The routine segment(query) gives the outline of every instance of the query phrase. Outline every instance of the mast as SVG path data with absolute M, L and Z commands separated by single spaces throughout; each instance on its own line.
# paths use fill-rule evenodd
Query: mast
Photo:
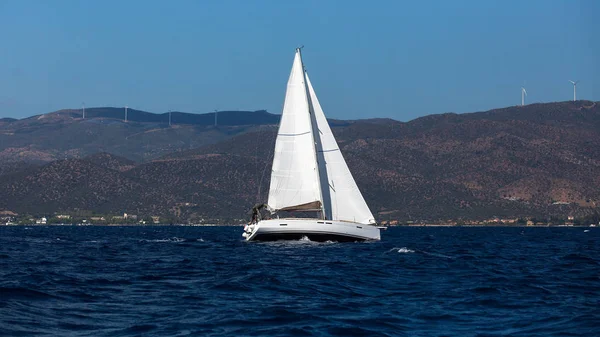
M 324 159 L 322 155 L 322 147 L 320 139 L 318 135 L 319 130 L 317 124 L 311 98 L 309 92 L 306 75 L 306 71 L 302 60 L 301 51 L 301 47 L 296 49 L 300 57 L 300 61 L 302 66 L 302 72 L 306 99 L 308 104 L 313 142 L 313 151 L 317 165 L 316 170 L 317 168 L 316 174 L 317 184 L 319 191 L 321 203 L 321 219 L 328 219 L 327 212 L 329 207 L 325 206 L 326 201 L 325 196 L 329 202 L 329 189 L 326 170 L 321 169 L 324 163 Z M 326 191 L 323 187 L 322 179 L 325 179 L 326 187 Z M 332 218 L 329 215 L 329 220 Z M 321 156 L 317 155 L 321 153 Z

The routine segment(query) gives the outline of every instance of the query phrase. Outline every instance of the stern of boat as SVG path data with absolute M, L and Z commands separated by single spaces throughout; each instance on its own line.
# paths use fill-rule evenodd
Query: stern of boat
M 251 241 L 258 231 L 259 225 L 259 223 L 253 223 L 251 224 L 246 224 L 244 227 L 242 235 L 246 241 Z

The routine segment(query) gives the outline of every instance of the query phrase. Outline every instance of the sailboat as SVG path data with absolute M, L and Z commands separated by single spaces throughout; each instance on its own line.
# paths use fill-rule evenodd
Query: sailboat
M 253 220 L 244 229 L 243 237 L 248 241 L 298 240 L 306 238 L 312 241 L 353 241 L 380 240 L 380 231 L 373 216 L 360 191 L 342 155 L 316 95 L 302 61 L 301 48 L 297 48 L 287 86 L 286 96 L 275 145 L 268 199 L 267 205 L 263 205 L 271 215 L 271 219 L 262 219 L 259 207 L 254 208 Z M 317 214 L 315 217 L 280 217 L 281 213 Z

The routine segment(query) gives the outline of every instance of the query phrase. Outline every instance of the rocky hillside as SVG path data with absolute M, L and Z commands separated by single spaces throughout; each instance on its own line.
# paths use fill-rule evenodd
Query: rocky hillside
M 578 101 L 519 106 L 477 113 L 431 115 L 405 123 L 390 120 L 336 121 L 333 129 L 346 159 L 367 201 L 379 220 L 397 219 L 401 220 L 533 216 L 539 217 L 577 215 L 597 211 L 600 197 L 600 107 L 596 102 Z M 78 149 L 78 155 L 116 148 L 128 150 L 114 153 L 141 151 L 152 155 L 127 156 L 137 162 L 107 154 L 40 163 L 49 158 L 41 156 L 36 163 L 19 161 L 21 154 L 4 149 L 3 155 L 12 158 L 0 166 L 0 208 L 20 213 L 66 212 L 74 209 L 168 215 L 184 221 L 208 217 L 241 218 L 256 201 L 266 201 L 276 125 L 267 123 L 260 125 L 234 125 L 220 129 L 208 126 L 181 126 L 189 129 L 189 133 L 179 133 L 167 128 L 156 131 L 157 137 L 144 138 L 149 144 L 137 143 L 118 148 L 116 139 L 94 134 L 94 141 Z M 200 146 L 191 145 L 177 146 L 175 140 L 183 136 L 211 139 Z M 74 133 L 85 131 L 87 122 L 79 121 L 66 127 Z M 114 121 L 115 134 L 125 135 L 129 126 Z M 138 162 L 144 156 L 155 159 Z M 54 148 L 48 143 L 45 154 Z M 12 128 L 15 134 L 23 131 L 18 128 Z M 161 132 L 178 137 L 160 136 Z M 29 151 L 42 151 L 35 146 Z

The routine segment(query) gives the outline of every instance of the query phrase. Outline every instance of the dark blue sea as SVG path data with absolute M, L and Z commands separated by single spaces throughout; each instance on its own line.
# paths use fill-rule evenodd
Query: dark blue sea
M 5 336 L 600 336 L 600 228 L 474 228 L 426 227 L 392 228 L 382 233 L 383 241 L 370 243 L 318 243 L 307 241 L 263 243 L 246 243 L 241 239 L 242 227 L 20 227 L 0 227 L 0 335 Z

